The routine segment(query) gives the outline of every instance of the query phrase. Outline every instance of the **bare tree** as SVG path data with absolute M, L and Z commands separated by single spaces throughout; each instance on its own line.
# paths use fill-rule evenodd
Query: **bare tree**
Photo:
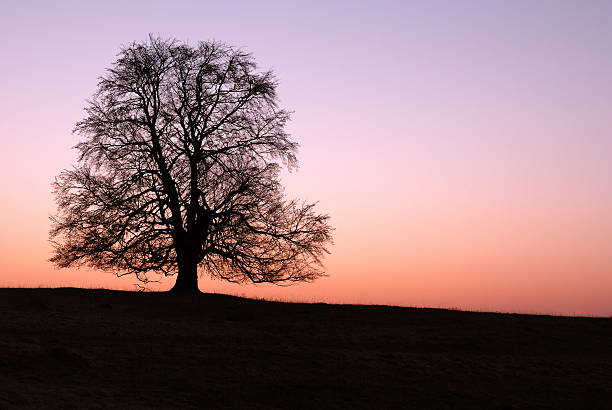
M 60 267 L 84 265 L 122 275 L 133 274 L 142 281 L 147 281 L 147 273 L 154 271 L 177 276 L 174 291 L 198 292 L 198 275 L 203 273 L 233 282 L 274 282 L 311 281 L 324 274 L 321 260 L 331 239 L 328 216 L 315 213 L 313 204 L 284 199 L 279 177 L 281 167 L 296 168 L 297 145 L 284 130 L 290 114 L 277 106 L 276 81 L 271 71 L 259 72 L 251 55 L 218 42 L 200 42 L 196 46 L 150 36 L 149 41 L 124 46 L 114 64 L 100 80 L 97 91 L 88 103 L 85 118 L 76 124 L 75 132 L 85 138 L 74 147 L 80 152 L 78 166 L 60 173 L 53 185 L 58 207 L 50 233 L 54 254 L 50 260 Z

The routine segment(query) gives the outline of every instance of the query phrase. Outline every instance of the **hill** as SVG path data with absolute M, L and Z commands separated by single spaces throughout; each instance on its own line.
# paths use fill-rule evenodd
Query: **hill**
M 556 317 L 372 306 L 285 303 L 261 301 L 211 294 L 186 297 L 164 293 L 136 293 L 99 290 L 59 289 L 0 289 L 0 408 L 42 407 L 65 408 L 209 408 L 264 409 L 356 408 L 507 409 L 610 408 L 612 401 L 612 319 Z

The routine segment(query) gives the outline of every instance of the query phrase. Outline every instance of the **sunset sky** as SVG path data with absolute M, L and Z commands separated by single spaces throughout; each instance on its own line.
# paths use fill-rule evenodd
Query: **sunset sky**
M 260 67 L 276 72 L 282 106 L 295 112 L 288 129 L 300 144 L 300 171 L 283 176 L 288 196 L 319 202 L 319 210 L 330 213 L 335 242 L 325 264 L 330 277 L 290 287 L 230 285 L 204 278 L 201 290 L 300 301 L 387 304 L 517 312 L 610 316 L 612 308 L 612 1 L 348 1 L 326 2 L 85 1 L 1 1 L 0 10 L 0 193 L 0 286 L 78 286 L 135 289 L 133 277 L 117 279 L 111 273 L 55 269 L 49 264 L 48 216 L 56 210 L 50 184 L 56 174 L 75 163 L 77 136 L 71 133 L 104 70 L 111 65 L 122 44 L 147 39 L 148 33 L 190 41 L 216 39 L 252 52 Z M 170 278 L 153 289 L 168 289 L 174 281 Z

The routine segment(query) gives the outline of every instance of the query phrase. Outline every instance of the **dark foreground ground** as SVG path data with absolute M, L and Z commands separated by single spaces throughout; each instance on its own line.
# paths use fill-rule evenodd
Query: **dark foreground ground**
M 265 302 L 212 294 L 184 297 L 168 294 L 115 292 L 100 290 L 54 289 L 0 289 L 0 409 L 28 407 L 59 408 L 107 407 L 126 408 L 231 408 L 240 409 L 271 408 L 304 409 L 331 408 L 520 409 L 525 408 L 612 409 L 612 320 L 461 312 L 455 311 L 374 306 L 353 306 Z

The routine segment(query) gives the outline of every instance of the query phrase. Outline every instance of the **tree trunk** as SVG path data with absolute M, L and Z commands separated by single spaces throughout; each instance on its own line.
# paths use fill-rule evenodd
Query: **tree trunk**
M 198 282 L 197 264 L 194 259 L 186 262 L 184 262 L 179 265 L 179 270 L 177 274 L 176 282 L 174 286 L 171 290 L 172 292 L 191 293 L 199 293 Z

